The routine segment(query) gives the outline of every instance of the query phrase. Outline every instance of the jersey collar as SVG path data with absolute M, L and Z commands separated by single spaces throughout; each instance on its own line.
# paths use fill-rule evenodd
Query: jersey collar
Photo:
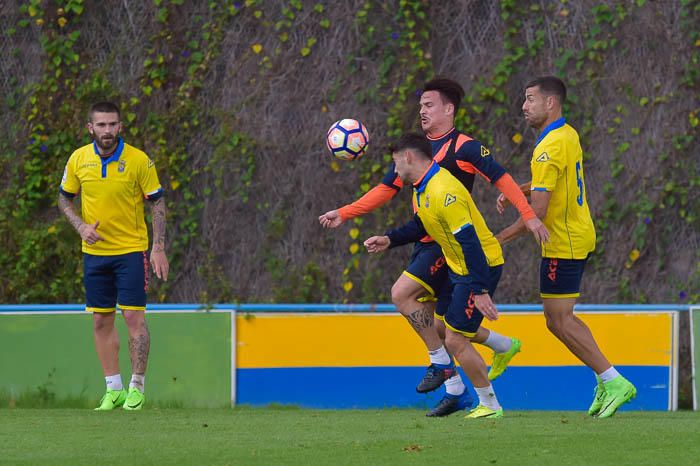
M 547 125 L 542 132 L 536 142 L 535 147 L 546 137 L 548 133 L 565 125 L 566 121 L 563 116 Z
M 417 205 L 420 206 L 420 196 L 425 190 L 428 183 L 432 178 L 440 169 L 439 165 L 433 161 L 429 167 L 423 175 L 414 185 L 414 192 L 416 193 L 416 197 Z
M 104 158 L 100 155 L 98 147 L 95 141 L 93 141 L 93 145 L 94 151 L 96 155 L 100 156 L 103 165 L 110 163 L 108 162 L 118 161 L 123 151 L 124 147 L 124 143 L 123 139 L 119 136 L 117 146 L 114 152 L 108 158 Z
M 450 130 L 443 134 L 437 137 L 431 137 L 427 135 L 426 136 L 428 140 L 433 141 L 439 141 L 449 136 L 454 132 L 455 132 L 456 128 L 453 126 Z

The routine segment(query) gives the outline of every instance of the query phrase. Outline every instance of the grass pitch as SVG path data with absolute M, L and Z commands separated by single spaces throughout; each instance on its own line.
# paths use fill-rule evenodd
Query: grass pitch
M 700 412 L 622 412 L 610 419 L 598 420 L 587 417 L 584 412 L 506 412 L 506 418 L 495 420 L 465 420 L 461 414 L 439 419 L 425 418 L 422 410 L 310 410 L 287 408 L 243 408 L 208 410 L 150 408 L 140 412 L 96 412 L 86 409 L 0 409 L 0 463 L 5 464 L 254 464 L 494 464 L 502 465 L 641 464 L 695 464 L 700 456 Z

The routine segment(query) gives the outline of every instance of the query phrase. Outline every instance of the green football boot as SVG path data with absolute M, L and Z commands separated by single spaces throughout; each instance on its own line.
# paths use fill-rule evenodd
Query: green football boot
M 498 410 L 494 410 L 485 406 L 480 404 L 475 408 L 470 411 L 465 417 L 465 419 L 490 418 L 503 418 L 503 409 L 499 408 Z
M 494 353 L 491 367 L 488 373 L 488 380 L 490 381 L 494 380 L 503 374 L 512 358 L 521 350 L 521 342 L 518 338 L 511 337 L 511 346 L 509 350 L 503 353 Z
M 127 391 L 124 389 L 119 390 L 115 390 L 107 389 L 105 394 L 100 401 L 100 405 L 93 410 L 98 411 L 103 411 L 112 410 L 123 405 L 127 397 Z
M 145 395 L 138 388 L 134 387 L 130 387 L 123 406 L 124 410 L 141 410 L 145 402 Z
M 605 397 L 605 389 L 603 384 L 600 378 L 596 374 L 597 384 L 594 390 L 594 399 L 588 410 L 588 415 L 593 416 L 597 415 L 603 406 L 603 401 Z
M 596 418 L 606 418 L 612 416 L 616 412 L 619 407 L 635 398 L 637 390 L 634 385 L 622 376 L 618 376 L 612 380 L 604 383 L 605 395 L 603 401 L 603 405 Z

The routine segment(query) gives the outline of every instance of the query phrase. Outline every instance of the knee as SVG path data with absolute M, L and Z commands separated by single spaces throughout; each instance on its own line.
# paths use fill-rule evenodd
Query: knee
M 444 342 L 447 349 L 450 354 L 455 355 L 459 353 L 461 349 L 461 346 L 464 342 L 464 337 L 461 336 L 450 330 L 445 330 Z
M 134 311 L 130 312 L 125 312 L 124 317 L 127 328 L 131 331 L 138 331 L 142 329 L 146 328 L 145 318 L 142 311 Z
M 93 325 L 94 331 L 101 333 L 106 332 L 110 332 L 114 327 L 114 320 L 113 315 L 104 315 L 95 313 L 93 320 Z
M 549 331 L 553 334 L 557 336 L 561 335 L 564 327 L 562 318 L 560 316 L 556 316 L 546 315 L 546 324 Z
M 391 291 L 391 295 L 392 303 L 396 306 L 399 311 L 401 311 L 401 306 L 407 301 L 408 297 L 405 288 L 401 286 L 396 282 L 392 287 Z

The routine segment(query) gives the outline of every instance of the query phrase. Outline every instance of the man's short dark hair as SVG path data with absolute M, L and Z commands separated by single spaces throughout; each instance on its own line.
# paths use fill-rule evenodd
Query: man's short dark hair
M 432 160 L 432 147 L 430 141 L 424 136 L 417 133 L 406 133 L 400 137 L 396 144 L 392 148 L 393 153 L 403 151 L 409 149 L 418 154 L 423 156 L 427 159 Z
M 117 105 L 111 102 L 103 101 L 104 102 L 99 102 L 92 105 L 89 112 L 88 117 L 88 121 L 92 121 L 92 118 L 95 112 L 104 113 L 116 113 L 121 120 L 120 113 L 119 109 Z
M 539 87 L 541 93 L 547 96 L 556 96 L 560 105 L 563 105 L 566 99 L 567 90 L 563 81 L 555 76 L 542 76 L 531 81 L 525 86 L 525 90 L 532 87 Z
M 439 92 L 444 102 L 446 100 L 454 105 L 455 115 L 465 95 L 465 92 L 461 85 L 455 81 L 444 77 L 437 77 L 425 83 L 422 92 L 433 91 Z

